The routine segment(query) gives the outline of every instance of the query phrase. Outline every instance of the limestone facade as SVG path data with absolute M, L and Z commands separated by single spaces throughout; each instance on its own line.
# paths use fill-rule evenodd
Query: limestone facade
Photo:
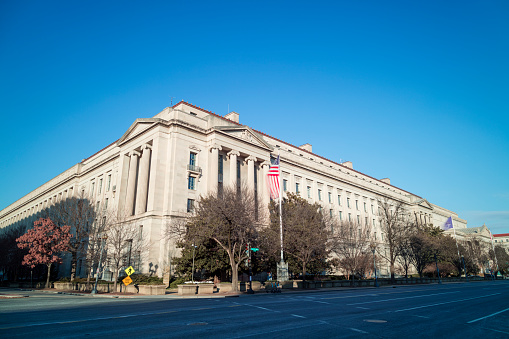
M 295 146 L 239 123 L 239 115 L 233 112 L 223 117 L 188 103 L 182 102 L 165 109 L 151 118 L 137 119 L 120 139 L 77 164 L 0 211 L 0 228 L 22 223 L 29 225 L 36 220 L 42 210 L 65 198 L 84 194 L 94 201 L 98 209 L 122 212 L 128 221 L 137 223 L 150 244 L 141 269 L 147 273 L 149 267 L 161 276 L 172 256 L 178 255 L 174 247 L 164 236 L 166 226 L 172 219 L 186 215 L 201 196 L 223 185 L 243 183 L 256 190 L 260 197 L 260 202 L 266 206 L 269 201 L 269 193 L 265 181 L 271 159 L 279 154 L 281 161 L 281 185 L 285 192 L 296 192 L 309 201 L 320 203 L 324 211 L 337 218 L 370 225 L 377 241 L 384 242 L 377 220 L 377 198 L 385 196 L 404 203 L 417 222 L 442 226 L 448 217 L 452 216 L 455 228 L 466 228 L 467 222 L 451 211 L 431 203 L 419 196 L 392 185 L 389 179 L 378 179 L 354 170 L 352 162 L 338 163 L 313 153 L 311 144 Z

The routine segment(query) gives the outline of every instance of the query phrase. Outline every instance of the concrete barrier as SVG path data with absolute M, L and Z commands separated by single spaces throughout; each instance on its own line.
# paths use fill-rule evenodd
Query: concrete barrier
M 182 285 L 177 285 L 178 287 L 178 295 L 194 295 L 198 293 L 198 285 L 194 284 L 186 284 Z

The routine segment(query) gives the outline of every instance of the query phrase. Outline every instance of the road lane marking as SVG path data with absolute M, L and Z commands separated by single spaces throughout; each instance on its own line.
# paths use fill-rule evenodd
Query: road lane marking
M 294 314 L 291 314 L 292 316 L 300 318 L 306 318 L 306 317 Z
M 91 318 L 87 319 L 83 319 L 68 321 L 61 321 L 41 323 L 37 323 L 21 325 L 17 326 L 5 327 L 1 327 L 0 330 L 12 329 L 19 328 L 39 326 L 59 324 L 66 324 L 84 322 L 102 320 L 118 319 L 125 318 L 141 316 L 152 315 L 158 315 L 163 314 L 174 313 L 178 311 L 166 311 L 164 312 L 154 312 L 138 314 L 131 314 L 118 316 L 104 317 Z
M 430 317 L 423 316 L 417 315 L 413 315 L 416 317 L 428 319 L 430 319 Z
M 439 303 L 426 305 L 410 308 L 393 311 L 396 312 L 400 312 L 418 309 L 423 308 L 431 307 L 436 306 L 453 303 L 471 300 L 487 297 L 496 295 L 500 295 L 502 293 L 497 293 L 493 294 L 475 297 L 463 299 L 451 301 Z
M 320 303 L 325 304 L 326 304 L 330 305 L 331 303 L 321 301 L 317 301 L 313 300 L 312 302 Z
M 351 330 L 356 332 L 365 334 L 369 334 L 369 332 L 368 332 L 354 328 L 348 328 Z
M 362 307 L 361 308 L 360 306 L 356 308 L 360 309 L 368 310 L 371 308 Z
M 500 311 L 486 316 L 484 317 L 479 318 L 474 320 L 472 320 L 466 323 L 472 323 L 488 318 L 499 314 L 504 312 L 509 311 L 509 308 L 508 308 L 504 310 L 502 310 Z
M 459 291 L 453 291 L 451 292 L 447 292 L 431 294 L 415 296 L 402 297 L 398 298 L 388 299 L 364 302 L 349 304 L 346 305 L 350 306 L 366 304 L 376 303 L 389 301 L 400 300 L 408 299 L 419 298 L 423 297 L 440 295 L 444 294 L 459 293 Z

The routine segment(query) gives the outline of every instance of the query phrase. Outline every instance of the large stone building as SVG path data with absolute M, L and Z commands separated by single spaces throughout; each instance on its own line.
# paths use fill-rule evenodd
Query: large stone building
M 0 227 L 23 223 L 30 224 L 38 217 L 41 211 L 68 197 L 86 194 L 99 208 L 126 212 L 126 220 L 137 224 L 150 245 L 141 269 L 146 272 L 150 268 L 158 267 L 156 273 L 161 276 L 168 260 L 175 252 L 164 235 L 166 226 L 172 218 L 181 217 L 193 208 L 194 203 L 200 195 L 216 189 L 220 185 L 245 183 L 259 192 L 261 203 L 269 203 L 269 194 L 265 181 L 271 158 L 280 153 L 282 177 L 282 185 L 287 192 L 297 192 L 311 202 L 319 202 L 326 212 L 340 219 L 371 225 L 378 242 L 383 239 L 377 220 L 377 198 L 386 197 L 403 202 L 418 222 L 437 225 L 443 225 L 448 217 L 452 216 L 455 228 L 465 228 L 467 222 L 451 211 L 431 203 L 419 196 L 392 185 L 389 179 L 377 179 L 355 170 L 351 162 L 337 163 L 313 153 L 311 144 L 305 144 L 298 147 L 255 130 L 239 123 L 239 114 L 232 112 L 223 117 L 185 102 L 180 102 L 172 107 L 168 107 L 153 117 L 137 119 L 120 139 L 77 164 L 0 211 Z

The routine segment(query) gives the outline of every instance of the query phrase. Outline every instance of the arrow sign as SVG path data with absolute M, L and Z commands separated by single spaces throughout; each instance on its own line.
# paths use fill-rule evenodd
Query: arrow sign
M 255 252 L 259 251 L 259 248 L 251 248 L 251 251 Z

